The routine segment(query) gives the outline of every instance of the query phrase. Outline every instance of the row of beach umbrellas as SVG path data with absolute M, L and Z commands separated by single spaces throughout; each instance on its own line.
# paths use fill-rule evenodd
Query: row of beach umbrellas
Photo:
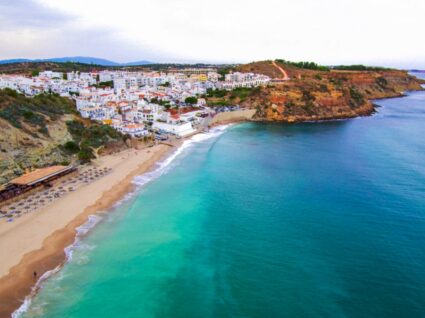
M 61 181 L 60 186 L 56 188 L 47 189 L 43 191 L 32 195 L 21 201 L 16 202 L 7 207 L 0 208 L 0 218 L 6 218 L 12 222 L 14 217 L 20 217 L 23 212 L 25 214 L 30 212 L 30 210 L 35 209 L 40 205 L 39 208 L 48 201 L 50 202 L 55 198 L 61 197 L 67 191 L 71 192 L 75 190 L 75 183 L 81 182 L 88 183 L 98 178 L 111 171 L 113 169 L 105 167 L 101 169 L 97 168 L 90 168 L 77 176 L 66 180 Z

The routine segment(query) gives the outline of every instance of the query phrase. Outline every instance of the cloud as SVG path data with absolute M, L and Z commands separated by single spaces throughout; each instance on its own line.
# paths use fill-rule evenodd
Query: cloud
M 55 27 L 71 21 L 76 18 L 76 17 L 68 13 L 62 12 L 58 10 L 50 8 L 32 0 L 0 0 L 0 28 L 2 31 L 9 30 L 36 29 L 34 30 L 50 27 Z
M 161 53 L 146 46 L 140 45 L 135 45 L 123 37 L 113 28 L 106 26 L 92 26 L 76 15 L 59 9 L 47 6 L 34 0 L 0 0 L 0 49 L 0 59 L 17 58 L 45 58 L 67 56 L 91 56 L 107 58 L 120 62 L 148 59 L 156 59 L 161 57 Z
M 146 59 L 162 62 L 178 61 L 183 62 L 247 62 L 255 60 L 279 58 L 294 60 L 312 60 L 325 64 L 360 63 L 387 65 L 425 65 L 425 41 L 419 41 L 422 17 L 425 7 L 425 0 L 407 0 L 401 5 L 399 0 L 267 0 L 257 1 L 235 0 L 217 0 L 213 2 L 202 0 L 121 0 L 112 4 L 101 0 L 0 0 L 0 58 L 87 55 L 124 61 Z

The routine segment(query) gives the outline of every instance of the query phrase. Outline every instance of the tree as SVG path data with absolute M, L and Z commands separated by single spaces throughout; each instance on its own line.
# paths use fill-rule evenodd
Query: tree
M 82 147 L 80 151 L 78 152 L 78 156 L 79 160 L 83 163 L 89 162 L 92 161 L 90 160 L 95 158 L 95 156 L 92 149 L 88 147 Z
M 187 97 L 185 100 L 185 103 L 187 104 L 194 105 L 192 104 L 197 104 L 198 100 L 196 97 L 190 96 L 191 97 Z

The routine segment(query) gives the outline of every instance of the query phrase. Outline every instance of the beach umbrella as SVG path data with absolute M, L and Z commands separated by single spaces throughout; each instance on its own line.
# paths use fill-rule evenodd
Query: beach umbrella
M 6 217 L 11 218 L 13 217 L 13 214 L 10 214 L 6 215 Z
M 14 211 L 15 214 L 20 214 L 22 212 L 19 210 Z
M 18 205 L 20 206 L 24 205 L 24 202 L 19 202 Z
M 9 209 L 14 210 L 15 208 L 16 207 L 13 206 L 9 207 Z

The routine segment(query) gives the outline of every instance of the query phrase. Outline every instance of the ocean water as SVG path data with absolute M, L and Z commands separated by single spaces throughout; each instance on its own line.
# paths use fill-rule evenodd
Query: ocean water
M 372 117 L 343 121 L 289 125 L 250 123 L 234 125 L 206 136 L 198 136 L 155 172 L 135 180 L 143 186 L 109 213 L 103 215 L 95 229 L 77 240 L 68 263 L 58 272 L 41 284 L 41 290 L 18 316 L 27 318 L 144 317 L 425 317 L 425 93 L 415 92 L 404 98 L 381 100 L 379 112 Z

